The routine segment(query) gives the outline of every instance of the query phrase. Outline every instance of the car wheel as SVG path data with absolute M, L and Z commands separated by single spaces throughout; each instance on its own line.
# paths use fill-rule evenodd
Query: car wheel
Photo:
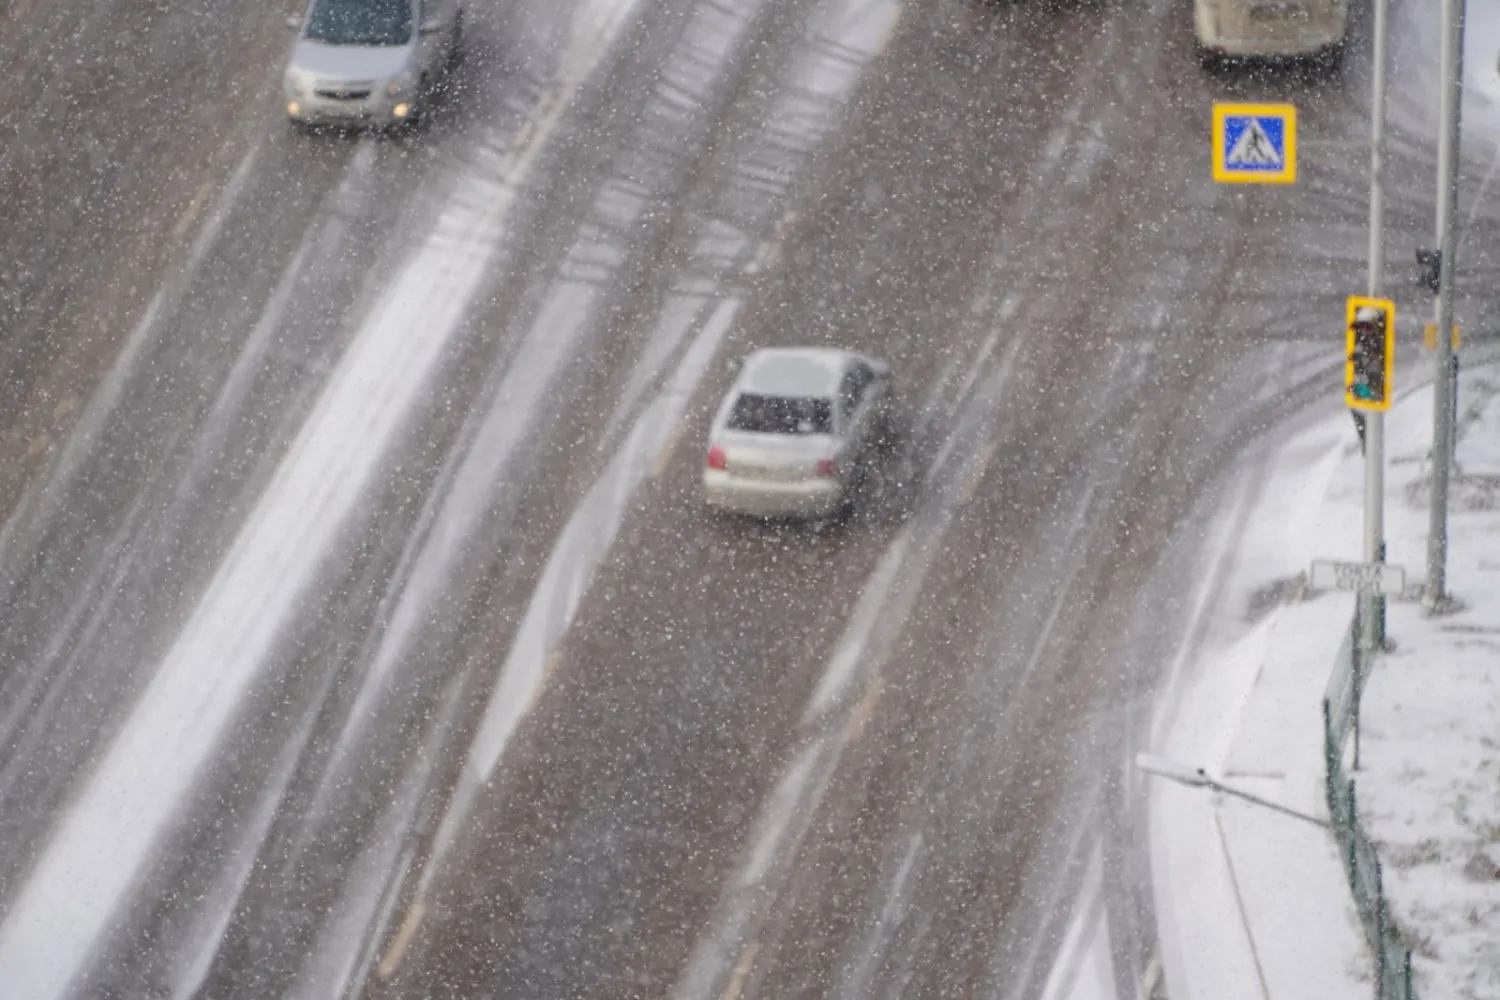
M 1219 52 L 1207 46 L 1198 43 L 1195 47 L 1196 61 L 1204 71 L 1212 73 L 1219 72 L 1223 67 L 1223 59 Z

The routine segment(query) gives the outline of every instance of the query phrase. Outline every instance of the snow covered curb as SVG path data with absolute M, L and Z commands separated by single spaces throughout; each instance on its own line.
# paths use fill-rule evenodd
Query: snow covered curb
M 1342 595 L 1302 604 L 1282 604 L 1283 584 L 1305 570 L 1309 553 L 1330 545 L 1334 554 L 1359 545 L 1359 523 L 1330 520 L 1321 502 L 1338 472 L 1353 427 L 1342 413 L 1342 422 L 1324 420 L 1281 445 L 1269 443 L 1263 466 L 1238 470 L 1234 480 L 1259 484 L 1243 507 L 1226 512 L 1218 533 L 1228 541 L 1225 572 L 1203 635 L 1184 671 L 1182 696 L 1159 719 L 1152 748 L 1167 757 L 1205 769 L 1229 785 L 1305 813 L 1323 817 L 1320 699 L 1353 602 Z M 1369 1000 L 1371 965 L 1333 839 L 1326 830 L 1254 806 L 1156 780 L 1150 787 L 1151 864 L 1167 995 L 1188 1000 Z

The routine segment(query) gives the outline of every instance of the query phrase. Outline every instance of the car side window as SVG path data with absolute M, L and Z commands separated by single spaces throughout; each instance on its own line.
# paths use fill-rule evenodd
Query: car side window
M 862 403 L 866 390 L 874 378 L 874 372 L 862 362 L 855 362 L 846 373 L 841 384 L 842 404 L 846 418 L 852 417 Z
M 841 382 L 840 396 L 844 419 L 850 420 L 858 409 L 863 387 L 860 383 L 855 370 L 852 369 L 846 372 Z

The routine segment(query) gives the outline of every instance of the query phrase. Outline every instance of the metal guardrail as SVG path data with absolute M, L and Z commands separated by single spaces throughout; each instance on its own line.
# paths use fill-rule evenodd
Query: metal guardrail
M 1388 901 L 1383 892 L 1382 870 L 1376 847 L 1359 822 L 1355 785 L 1344 767 L 1344 750 L 1351 733 L 1354 738 L 1354 767 L 1358 767 L 1359 705 L 1370 657 L 1360 644 L 1361 626 L 1357 613 L 1341 646 L 1322 703 L 1324 726 L 1325 792 L 1331 824 L 1365 935 L 1375 961 L 1376 1000 L 1417 1000 L 1412 981 L 1411 955 L 1389 915 Z

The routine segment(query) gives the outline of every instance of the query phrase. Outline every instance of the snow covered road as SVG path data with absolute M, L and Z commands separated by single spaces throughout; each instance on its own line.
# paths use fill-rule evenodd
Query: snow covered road
M 277 14 L 216 3 L 173 11 L 153 32 L 130 28 L 134 0 L 94 15 L 123 40 L 94 105 L 72 101 L 70 66 L 100 31 L 80 7 L 8 8 L 17 71 L 48 69 L 46 109 L 17 119 L 26 145 L 0 153 L 0 177 L 19 198 L 51 171 L 58 205 L 108 179 L 118 193 L 36 224 L 48 272 L 10 267 L 0 286 L 25 319 L 7 330 L 5 525 L 0 537 L 0 982 L 25 982 L 27 995 L 371 995 L 776 995 L 921 992 L 1049 999 L 1097 979 L 1123 995 L 1149 975 L 1157 955 L 1139 791 L 1122 767 L 1146 735 L 1153 687 L 1191 623 L 1192 568 L 1235 455 L 1273 420 L 1324 394 L 1338 351 L 1324 329 L 1362 248 L 1359 168 L 1336 154 L 1357 135 L 1362 62 L 1342 81 L 1205 79 L 1192 63 L 1188 28 L 1177 7 L 788 0 L 538 3 L 472 11 L 456 99 L 415 139 L 289 135 L 269 99 L 233 115 L 199 88 L 174 132 L 134 109 L 133 92 L 166 102 L 211 62 L 225 93 L 272 95 L 286 38 Z M 844 529 L 808 530 L 706 517 L 697 501 L 698 442 L 728 359 L 762 343 L 842 343 L 894 362 L 905 437 Z M 1215 188 L 1196 146 L 1215 95 L 1296 99 L 1309 142 L 1302 186 L 1276 195 Z M 1398 128 L 1392 219 L 1409 242 L 1431 221 L 1420 141 Z M 162 52 L 190 39 L 207 53 L 174 70 Z

